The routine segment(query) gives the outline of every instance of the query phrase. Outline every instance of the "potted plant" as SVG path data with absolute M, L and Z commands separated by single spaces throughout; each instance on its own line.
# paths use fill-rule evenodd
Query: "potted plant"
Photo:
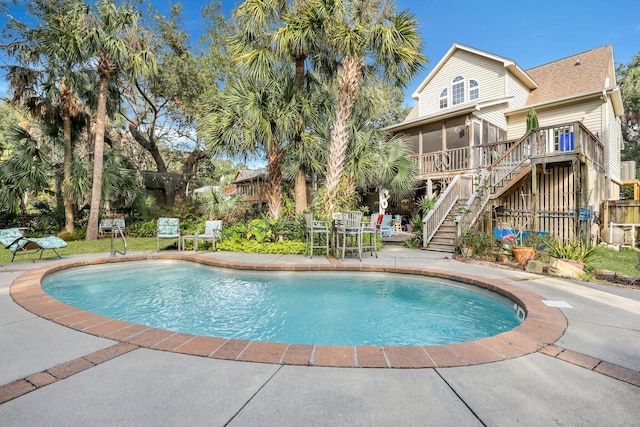
M 509 226 L 504 229 L 504 234 L 499 238 L 504 250 L 510 250 L 516 262 L 520 264 L 526 264 L 527 262 L 535 257 L 536 251 L 535 239 L 536 233 L 530 231 L 526 229 L 526 222 L 518 223 L 521 227 Z
M 472 228 L 467 228 L 460 233 L 460 235 L 456 240 L 456 247 L 462 256 L 466 258 L 472 257 L 474 253 L 475 246 L 478 236 L 478 231 Z
M 589 247 L 578 240 L 572 239 L 563 242 L 558 239 L 550 239 L 547 244 L 547 252 L 551 258 L 549 265 L 549 273 L 559 276 L 577 278 L 584 273 L 584 267 L 586 262 L 593 258 L 595 251 L 595 247 Z
M 519 230 L 515 237 L 516 242 L 512 248 L 512 254 L 516 262 L 520 264 L 524 264 L 535 257 L 536 253 L 536 249 L 535 245 L 531 241 L 528 230 Z

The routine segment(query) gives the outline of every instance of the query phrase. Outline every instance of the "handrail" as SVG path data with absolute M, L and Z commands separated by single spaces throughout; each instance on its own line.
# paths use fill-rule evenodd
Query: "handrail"
M 489 178 L 488 187 L 491 192 L 495 191 L 495 188 L 502 184 L 512 173 L 520 167 L 530 158 L 531 150 L 538 134 L 537 130 L 531 129 L 524 136 L 517 141 L 494 162 L 486 169 L 489 173 Z
M 429 211 L 423 219 L 423 247 L 426 247 L 437 231 L 440 226 L 444 221 L 451 210 L 459 198 L 461 193 L 460 184 L 460 175 L 456 175 L 451 183 L 447 187 L 445 191 L 441 194 L 433 209 Z
M 459 214 L 454 221 L 457 225 L 456 235 L 459 237 L 464 229 L 470 228 L 477 220 L 480 216 L 490 198 L 491 192 L 489 191 L 488 184 L 490 175 L 487 170 L 482 170 L 480 173 L 481 178 L 477 188 L 465 205 L 463 213 Z
M 118 223 L 114 221 L 113 223 L 113 227 L 111 229 L 111 243 L 110 241 L 111 250 L 110 248 L 111 256 L 116 256 L 116 254 L 126 255 L 127 249 L 127 244 L 125 236 L 123 231 Z M 123 241 L 124 247 L 123 251 L 116 251 L 114 247 L 114 236 L 116 232 L 116 228 Z

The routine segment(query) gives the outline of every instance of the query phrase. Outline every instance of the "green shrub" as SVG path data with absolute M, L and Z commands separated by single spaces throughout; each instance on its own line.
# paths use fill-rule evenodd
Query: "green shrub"
M 157 234 L 157 224 L 155 220 L 144 222 L 137 222 L 126 226 L 126 233 L 133 237 L 155 237 Z
M 247 230 L 246 239 L 255 239 L 259 243 L 263 243 L 269 241 L 273 241 L 274 234 L 269 223 L 262 219 L 252 219 L 247 226 Z
M 303 254 L 305 249 L 305 243 L 297 241 L 274 242 L 269 242 L 261 243 L 255 240 L 237 240 L 232 239 L 228 240 L 224 240 L 216 244 L 217 249 L 227 251 L 251 253 L 276 254 Z
M 560 259 L 564 259 L 573 260 L 584 263 L 590 261 L 595 255 L 596 246 L 589 247 L 577 240 L 573 239 L 563 242 L 556 238 L 550 238 L 547 242 L 546 252 L 552 257 Z

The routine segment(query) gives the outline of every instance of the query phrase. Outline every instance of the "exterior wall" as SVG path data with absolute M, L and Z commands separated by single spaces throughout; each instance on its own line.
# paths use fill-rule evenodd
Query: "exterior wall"
M 608 136 L 610 150 L 608 150 L 608 170 L 612 180 L 621 181 L 621 167 L 620 163 L 621 159 L 621 151 L 623 147 L 622 140 L 621 122 L 616 118 L 612 103 L 608 102 L 605 107 L 606 109 L 606 115 L 605 119 L 607 128 L 604 134 Z M 619 198 L 617 194 L 612 194 L 611 197 Z M 612 193 L 616 190 L 612 189 Z
M 602 139 L 604 130 L 602 115 L 602 110 L 603 104 L 601 100 L 595 98 L 592 100 L 574 104 L 567 104 L 550 108 L 541 108 L 536 110 L 540 127 L 551 126 L 557 124 L 579 122 L 581 121 L 592 133 L 600 138 L 604 145 L 607 143 Z M 526 120 L 527 110 L 521 113 L 508 117 L 508 127 L 507 129 L 508 139 L 517 139 L 524 135 L 526 131 Z
M 506 71 L 503 64 L 465 51 L 457 50 L 449 59 L 423 90 L 419 95 L 419 117 L 450 111 L 452 106 L 450 101 L 447 109 L 439 109 L 439 100 L 441 91 L 446 87 L 451 95 L 451 83 L 456 76 L 462 75 L 466 82 L 470 79 L 476 80 L 479 84 L 480 98 L 472 103 L 505 97 L 505 79 Z M 465 104 L 457 104 L 456 108 Z
M 502 129 L 506 130 L 508 125 L 504 111 L 506 104 L 501 104 L 490 107 L 481 109 L 481 110 L 475 113 L 476 116 L 483 119 L 488 121 L 497 126 L 502 128 Z
M 507 74 L 507 96 L 512 96 L 513 98 L 509 103 L 509 108 L 514 109 L 522 107 L 525 105 L 530 92 L 530 90 L 526 87 L 516 78 L 513 75 Z
M 583 194 L 583 201 L 586 206 L 593 206 L 597 209 L 605 199 L 607 201 L 607 191 L 604 173 L 604 171 L 592 165 L 585 167 L 585 173 L 584 180 L 587 194 Z

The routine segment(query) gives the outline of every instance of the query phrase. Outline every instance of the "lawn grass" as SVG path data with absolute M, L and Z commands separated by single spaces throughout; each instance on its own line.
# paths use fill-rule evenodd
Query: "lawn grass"
M 99 239 L 95 241 L 76 241 L 68 242 L 68 246 L 57 250 L 62 257 L 70 255 L 94 253 L 110 253 L 111 247 L 111 243 L 110 239 Z M 152 238 L 127 238 L 127 252 L 156 250 L 157 241 L 155 237 Z M 12 253 L 8 250 L 0 250 L 0 266 L 11 262 Z M 114 243 L 114 249 L 118 251 L 123 251 L 123 243 L 121 239 L 116 239 Z M 162 248 L 175 244 L 175 240 L 162 240 L 160 243 Z M 47 258 L 55 256 L 54 252 L 46 249 L 42 257 Z M 16 261 L 22 260 L 22 261 L 30 259 L 29 256 L 21 255 L 17 255 Z
M 587 264 L 589 268 L 596 270 L 605 270 L 612 271 L 618 274 L 634 277 L 640 277 L 640 271 L 635 268 L 638 263 L 637 253 L 633 250 L 629 248 L 625 248 L 620 251 L 609 249 L 602 247 L 598 247 L 595 251 L 595 257 Z
M 602 247 L 598 247 L 595 251 L 595 257 L 586 265 L 593 270 L 606 270 L 615 272 L 623 275 L 635 277 L 640 277 L 640 270 L 636 270 L 635 267 L 638 263 L 636 252 L 628 248 L 621 251 L 616 251 Z M 110 251 L 110 239 L 101 239 L 94 241 L 80 241 L 68 242 L 68 247 L 58 250 L 61 256 L 65 256 L 77 254 L 100 253 L 108 254 Z M 151 238 L 127 238 L 128 252 L 156 250 L 156 237 Z M 8 264 L 11 260 L 12 253 L 7 250 L 0 250 L 0 265 Z M 173 240 L 161 241 L 161 249 L 176 243 Z M 115 240 L 115 249 L 121 251 L 123 247 L 121 239 Z M 44 257 L 50 257 L 54 256 L 53 251 L 48 250 L 44 252 Z M 15 259 L 23 260 L 29 259 L 22 254 Z

